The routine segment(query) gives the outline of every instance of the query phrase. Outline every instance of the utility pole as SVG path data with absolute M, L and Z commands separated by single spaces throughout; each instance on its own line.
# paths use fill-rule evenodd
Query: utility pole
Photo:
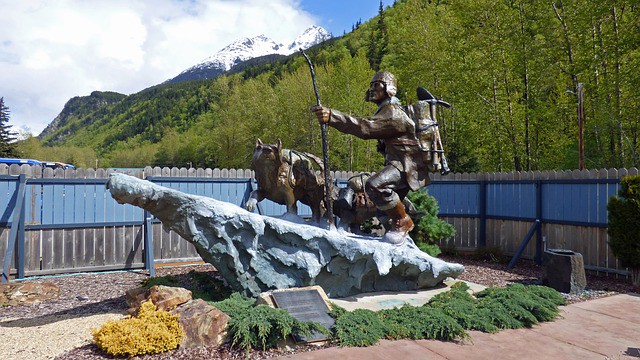
M 583 100 L 583 95 L 584 91 L 583 87 L 584 83 L 578 83 L 577 87 L 578 107 L 577 111 L 578 115 L 579 145 L 579 170 L 584 170 L 584 149 L 583 128 L 584 117 Z

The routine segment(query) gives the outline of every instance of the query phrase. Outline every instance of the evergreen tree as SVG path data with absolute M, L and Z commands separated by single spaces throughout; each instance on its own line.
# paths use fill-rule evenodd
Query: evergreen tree
M 385 19 L 384 8 L 381 0 L 379 6 L 378 21 L 372 29 L 371 35 L 367 52 L 367 56 L 369 60 L 372 69 L 379 72 L 382 59 L 387 52 L 388 38 L 388 34 Z
M 17 152 L 15 143 L 16 137 L 16 133 L 9 130 L 12 126 L 8 125 L 9 117 L 10 112 L 8 107 L 4 103 L 4 98 L 0 96 L 0 157 L 17 157 Z

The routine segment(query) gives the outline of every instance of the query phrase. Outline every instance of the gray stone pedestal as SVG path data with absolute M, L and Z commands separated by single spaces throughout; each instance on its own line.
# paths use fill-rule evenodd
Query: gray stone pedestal
M 584 268 L 583 258 L 581 254 L 570 250 L 556 249 L 547 249 L 544 253 L 544 259 L 545 273 L 544 284 L 562 293 L 579 293 L 585 290 L 586 284 L 586 278 Z

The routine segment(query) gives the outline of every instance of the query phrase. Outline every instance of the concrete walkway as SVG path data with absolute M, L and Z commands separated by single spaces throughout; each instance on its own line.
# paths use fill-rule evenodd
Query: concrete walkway
M 470 339 L 462 343 L 447 342 L 430 340 L 408 340 L 392 341 L 384 340 L 374 346 L 363 348 L 346 348 L 337 347 L 281 357 L 279 359 L 335 360 L 339 359 L 360 360 L 370 360 L 385 359 L 393 360 L 416 359 L 488 359 L 492 360 L 511 359 L 525 360 L 530 359 L 640 359 L 640 296 L 636 294 L 623 294 L 561 307 L 561 315 L 557 320 L 540 324 L 530 329 L 503 330 L 495 334 L 490 334 L 474 331 L 469 331 Z

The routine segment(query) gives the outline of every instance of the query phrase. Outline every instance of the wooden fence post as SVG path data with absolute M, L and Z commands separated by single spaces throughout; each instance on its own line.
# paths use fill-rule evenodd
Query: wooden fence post
M 9 235 L 8 244 L 5 257 L 1 282 L 9 282 L 10 268 L 14 249 L 17 242 L 18 245 L 18 258 L 16 266 L 17 272 L 17 278 L 24 278 L 24 223 L 25 212 L 24 209 L 24 203 L 26 183 L 26 178 L 25 174 L 19 174 L 15 206 L 13 210 L 11 230 Z
M 482 248 L 486 247 L 486 223 L 487 219 L 486 215 L 487 209 L 487 182 L 484 178 L 480 180 L 479 185 L 479 232 L 478 247 Z

